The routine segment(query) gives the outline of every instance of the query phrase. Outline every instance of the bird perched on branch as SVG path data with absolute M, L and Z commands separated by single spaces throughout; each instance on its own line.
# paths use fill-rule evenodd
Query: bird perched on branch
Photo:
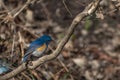
M 31 43 L 27 51 L 22 59 L 22 62 L 26 62 L 28 59 L 28 57 L 32 56 L 30 55 L 38 57 L 42 56 L 47 49 L 49 44 L 52 40 L 52 38 L 51 37 L 47 35 L 44 35 L 42 36 Z

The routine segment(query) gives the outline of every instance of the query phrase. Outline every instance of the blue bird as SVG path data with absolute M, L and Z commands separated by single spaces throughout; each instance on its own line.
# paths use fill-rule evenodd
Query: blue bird
M 51 37 L 47 35 L 44 35 L 34 41 L 32 42 L 31 43 L 27 51 L 22 59 L 22 62 L 26 62 L 28 60 L 28 56 L 29 57 L 32 55 L 38 57 L 42 56 L 48 47 L 48 45 L 52 40 L 52 38 Z

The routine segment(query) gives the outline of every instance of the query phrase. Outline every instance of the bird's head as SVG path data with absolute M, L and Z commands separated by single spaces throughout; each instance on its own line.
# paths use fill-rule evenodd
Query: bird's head
M 51 37 L 47 35 L 44 35 L 40 37 L 41 40 L 47 44 L 50 44 L 48 43 L 52 41 L 52 38 Z

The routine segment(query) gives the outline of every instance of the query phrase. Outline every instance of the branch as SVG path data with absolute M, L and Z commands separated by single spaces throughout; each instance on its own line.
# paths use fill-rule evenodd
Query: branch
M 14 18 L 22 12 L 31 2 L 31 0 L 27 0 L 27 1 L 23 7 L 15 14 L 13 15 L 13 19 Z
M 33 66 L 32 64 L 32 66 L 28 64 L 29 65 L 25 66 L 27 64 L 25 63 L 21 64 L 19 67 L 12 71 L 2 76 L 0 76 L 0 80 L 5 80 L 10 78 L 13 77 L 21 72 L 26 70 L 27 69 L 34 69 L 47 61 L 51 60 L 57 57 L 60 53 L 64 47 L 66 43 L 67 43 L 74 31 L 74 30 L 77 26 L 82 20 L 83 19 L 87 16 L 91 15 L 94 11 L 95 12 L 101 0 L 95 0 L 95 2 L 90 3 L 85 9 L 85 10 L 77 15 L 72 22 L 72 23 L 69 28 L 67 34 L 65 36 L 58 45 L 58 46 L 54 52 L 52 54 L 44 56 L 35 61 L 32 61 Z

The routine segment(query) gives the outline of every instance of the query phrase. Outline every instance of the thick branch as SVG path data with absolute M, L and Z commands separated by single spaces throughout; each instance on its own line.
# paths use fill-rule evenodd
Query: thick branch
M 29 69 L 33 69 L 39 66 L 47 61 L 51 60 L 57 57 L 64 47 L 66 43 L 67 43 L 74 31 L 74 30 L 81 21 L 83 19 L 87 16 L 91 15 L 92 13 L 96 11 L 97 8 L 99 3 L 100 3 L 101 0 L 95 0 L 97 1 L 93 2 L 86 7 L 84 11 L 77 15 L 74 19 L 68 30 L 67 34 L 65 36 L 58 45 L 58 46 L 54 52 L 52 54 L 44 56 L 35 61 L 32 61 L 33 65 L 32 66 L 28 65 L 28 66 L 26 69 L 25 63 L 24 63 L 14 70 L 2 76 L 0 76 L 0 80 L 5 80 L 10 78 L 18 74 L 28 68 Z

